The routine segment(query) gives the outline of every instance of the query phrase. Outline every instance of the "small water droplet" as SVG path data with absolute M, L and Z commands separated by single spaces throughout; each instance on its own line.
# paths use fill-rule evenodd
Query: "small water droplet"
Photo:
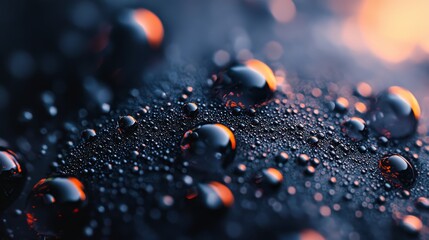
M 274 168 L 268 168 L 262 170 L 255 175 L 255 183 L 260 186 L 266 189 L 269 188 L 276 188 L 280 186 L 283 181 L 284 178 L 282 173 L 278 170 Z
M 133 131 L 137 126 L 137 121 L 132 116 L 128 115 L 129 116 L 123 116 L 119 117 L 118 123 L 119 127 L 119 131 L 122 133 L 129 133 Z
M 416 179 L 417 175 L 413 167 L 407 159 L 402 156 L 398 154 L 389 155 L 384 157 L 379 160 L 378 166 L 384 178 L 389 182 L 396 187 L 402 187 L 406 188 L 411 187 L 414 183 Z
M 95 130 L 93 129 L 87 129 L 83 130 L 81 134 L 81 138 L 85 141 L 89 141 L 95 138 L 96 134 Z
M 359 141 L 366 137 L 368 130 L 366 126 L 366 124 L 364 120 L 358 117 L 352 117 L 352 118 L 345 120 L 342 124 L 342 131 L 349 137 L 354 141 Z
M 183 106 L 183 110 L 186 117 L 193 118 L 197 116 L 198 112 L 198 105 L 195 103 L 187 103 Z
M 230 164 L 233 160 L 235 155 L 236 143 L 235 137 L 232 131 L 227 127 L 218 123 L 213 124 L 208 124 L 200 125 L 186 132 L 183 137 L 180 144 L 182 152 L 183 159 L 189 162 L 193 168 L 204 171 L 219 171 Z
M 271 69 L 264 63 L 255 59 L 247 60 L 244 64 L 234 66 L 225 71 L 220 72 L 217 76 L 213 86 L 213 93 L 225 101 L 226 105 L 230 107 L 239 106 L 244 108 L 257 105 L 261 105 L 271 98 L 276 88 L 277 81 Z
M 233 194 L 228 187 L 221 183 L 214 181 L 206 184 L 199 184 L 196 193 L 187 194 L 187 198 L 191 200 L 194 199 L 198 201 L 200 205 L 202 205 L 205 209 L 212 210 L 223 210 L 228 208 L 232 206 L 234 202 L 234 198 Z

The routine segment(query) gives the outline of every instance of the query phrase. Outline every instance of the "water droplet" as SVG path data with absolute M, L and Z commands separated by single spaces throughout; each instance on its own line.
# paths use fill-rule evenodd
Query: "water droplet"
M 381 172 L 384 178 L 389 182 L 396 187 L 403 187 L 407 188 L 412 186 L 416 179 L 417 174 L 412 166 L 409 161 L 402 156 L 398 154 L 390 155 L 384 157 L 380 159 L 378 165 Z
M 93 129 L 87 129 L 83 130 L 81 134 L 81 138 L 85 141 L 89 141 L 95 138 L 96 134 L 95 130 Z
M 56 177 L 54 178 L 41 179 L 33 188 L 29 196 L 26 210 L 27 214 L 27 222 L 31 228 L 35 230 L 39 235 L 54 237 L 69 236 L 75 234 L 80 227 L 83 227 L 84 214 L 83 210 L 87 203 L 87 197 L 84 191 L 83 184 L 77 179 L 73 177 Z
M 394 86 L 389 88 L 378 96 L 371 109 L 370 124 L 377 132 L 389 138 L 401 138 L 406 137 L 412 134 L 416 131 L 421 112 L 420 111 L 420 107 L 416 99 L 412 93 L 401 87 Z
M 2 147 L 0 147 L 0 190 L 0 210 L 4 209 L 12 203 L 17 197 L 20 193 L 24 185 L 25 181 L 25 174 L 18 160 L 18 156 L 12 151 Z
M 192 167 L 199 170 L 206 171 L 218 171 L 230 164 L 233 160 L 235 155 L 236 143 L 235 137 L 232 131 L 227 127 L 221 124 L 218 123 L 214 124 L 206 124 L 198 126 L 195 128 L 186 132 L 183 137 L 180 144 L 182 152 L 183 159 L 189 161 Z
M 272 97 L 276 87 L 277 81 L 271 69 L 264 63 L 257 60 L 253 59 L 247 61 L 243 64 L 234 66 L 225 71 L 219 73 L 216 78 L 213 88 L 215 94 L 226 102 L 226 105 L 230 107 L 239 106 L 243 108 L 263 104 Z
M 342 97 L 338 97 L 335 102 L 331 103 L 331 110 L 341 113 L 346 113 L 349 106 L 349 102 L 346 98 Z
M 420 209 L 425 210 L 429 210 L 429 199 L 425 197 L 419 197 L 416 201 L 416 206 Z
M 299 154 L 297 158 L 297 162 L 302 165 L 307 165 L 309 163 L 310 159 L 310 157 L 308 155 L 304 154 Z
M 233 194 L 228 187 L 221 183 L 214 181 L 206 184 L 199 184 L 198 187 L 197 192 L 191 194 L 186 197 L 189 199 L 195 199 L 205 208 L 211 210 L 219 210 L 226 209 L 232 206 L 234 202 L 234 198 Z
M 364 120 L 358 117 L 353 117 L 349 119 L 348 119 L 342 123 L 342 131 L 349 137 L 354 141 L 359 141 L 363 139 L 367 135 L 368 131 L 366 124 Z
M 196 116 L 197 116 L 198 112 L 198 105 L 194 103 L 187 103 L 183 106 L 183 110 L 186 117 L 188 117 L 192 118 Z
M 118 123 L 120 132 L 123 133 L 128 133 L 133 131 L 137 126 L 137 121 L 132 116 L 128 115 L 129 116 L 123 116 L 119 117 Z
M 400 226 L 402 229 L 404 231 L 410 234 L 415 235 L 416 235 L 422 230 L 423 226 L 422 222 L 418 217 L 411 215 L 405 215 L 400 221 Z
M 280 152 L 276 157 L 276 161 L 280 163 L 284 163 L 288 161 L 289 157 L 289 155 L 285 152 Z
M 262 170 L 255 175 L 255 183 L 260 186 L 264 188 L 270 187 L 272 188 L 276 188 L 280 186 L 283 181 L 284 178 L 282 173 L 278 170 L 274 168 L 268 168 Z

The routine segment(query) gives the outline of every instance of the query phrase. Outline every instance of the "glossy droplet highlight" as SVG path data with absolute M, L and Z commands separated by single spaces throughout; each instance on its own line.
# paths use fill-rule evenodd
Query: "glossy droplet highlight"
M 231 163 L 234 159 L 236 146 L 236 140 L 232 131 L 227 127 L 218 123 L 213 124 L 206 124 L 198 126 L 186 132 L 183 137 L 180 144 L 183 159 L 189 162 L 193 168 L 203 171 L 220 171 Z
M 12 151 L 6 148 L 0 147 L 0 210 L 2 210 L 9 206 L 17 197 L 20 193 L 24 185 L 25 181 L 25 175 L 23 169 L 20 164 L 18 160 L 18 156 Z
M 131 116 L 127 115 L 129 116 L 123 116 L 119 117 L 118 123 L 119 127 L 119 131 L 122 133 L 129 133 L 133 131 L 137 126 L 137 122 L 135 118 Z
M 264 63 L 255 59 L 247 60 L 244 64 L 234 66 L 225 71 L 220 72 L 216 77 L 213 87 L 213 92 L 226 103 L 227 107 L 232 107 L 239 106 L 243 108 L 263 104 L 272 97 L 276 89 L 277 81 L 271 69 Z
M 401 87 L 393 86 L 380 94 L 377 98 L 371 109 L 370 119 L 371 121 L 371 126 L 379 133 L 389 138 L 403 138 L 412 135 L 416 131 L 421 113 L 419 104 L 413 94 L 409 91 Z
M 400 187 L 407 188 L 411 187 L 414 183 L 416 179 L 417 175 L 413 167 L 407 159 L 402 156 L 398 154 L 386 156 L 379 160 L 378 166 L 380 170 L 383 177 L 389 182 L 396 187 Z
M 87 197 L 84 191 L 83 184 L 77 179 L 73 177 L 54 177 L 40 180 L 33 188 L 29 196 L 26 210 L 27 222 L 31 228 L 35 230 L 39 234 L 43 236 L 54 237 L 70 236 L 79 232 L 84 223 L 84 214 L 83 210 L 87 203 Z
M 342 124 L 342 132 L 344 133 L 354 141 L 359 141 L 365 138 L 368 132 L 368 130 L 366 124 L 364 120 L 358 117 L 352 117 L 352 118 L 345 120 Z
M 400 221 L 400 225 L 401 229 L 407 233 L 414 235 L 415 235 L 419 234 L 423 227 L 423 223 L 422 222 L 418 217 L 411 215 L 405 215 Z
M 138 9 L 133 11 L 133 17 L 136 23 L 142 28 L 145 33 L 148 43 L 153 47 L 159 47 L 162 42 L 164 36 L 164 32 L 163 25 L 160 19 L 152 12 L 146 9 Z
M 226 209 L 232 206 L 234 202 L 234 198 L 233 194 L 229 188 L 223 184 L 215 181 L 205 184 L 199 184 L 198 189 L 196 194 L 188 195 L 187 198 L 193 200 L 191 199 L 195 199 L 205 208 L 211 210 L 219 210 Z
M 197 116 L 198 112 L 198 105 L 195 103 L 186 103 L 183 107 L 183 111 L 186 117 L 193 118 Z
M 267 187 L 275 188 L 279 187 L 283 181 L 284 178 L 282 173 L 278 170 L 274 168 L 268 168 L 262 170 L 255 175 L 255 183 L 260 186 L 264 188 L 269 188 Z

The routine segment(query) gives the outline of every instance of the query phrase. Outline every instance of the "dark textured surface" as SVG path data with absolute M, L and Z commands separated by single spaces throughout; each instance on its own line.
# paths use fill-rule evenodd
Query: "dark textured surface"
M 263 3 L 212 1 L 203 4 L 196 1 L 183 1 L 150 6 L 164 21 L 166 32 L 164 60 L 147 69 L 142 79 L 134 84 L 135 90 L 116 89 L 112 92 L 131 92 L 116 97 L 118 104 L 113 103 L 113 110 L 107 114 L 78 114 L 77 110 L 42 122 L 34 121 L 29 123 L 21 135 L 6 134 L 6 127 L 2 126 L 6 136 L 25 156 L 30 178 L 22 195 L 4 214 L 3 237 L 12 236 L 16 239 L 35 238 L 35 234 L 26 226 L 24 214 L 17 214 L 15 209 L 24 210 L 26 198 L 31 188 L 40 178 L 50 175 L 74 175 L 84 183 L 90 204 L 86 226 L 86 237 L 109 239 L 196 238 L 287 238 L 306 229 L 315 229 L 327 239 L 412 239 L 398 227 L 400 216 L 410 214 L 421 216 L 423 224 L 428 222 L 427 211 L 416 209 L 414 202 L 419 197 L 429 195 L 426 188 L 428 175 L 426 139 L 423 135 L 383 144 L 373 130 L 369 129 L 369 136 L 360 142 L 353 142 L 341 132 L 341 124 L 346 117 L 357 116 L 366 119 L 365 115 L 355 113 L 352 106 L 357 100 L 369 104 L 371 100 L 359 98 L 352 94 L 355 83 L 364 79 L 376 79 L 368 82 L 378 91 L 399 83 L 410 89 L 420 101 L 424 93 L 424 69 L 415 71 L 420 66 L 409 66 L 392 70 L 370 58 L 363 64 L 335 47 L 326 49 L 320 48 L 316 22 L 327 17 L 326 9 L 313 3 L 296 3 L 300 14 L 293 24 L 279 26 L 270 16 Z M 257 109 L 253 116 L 243 109 L 237 116 L 211 95 L 207 80 L 220 69 L 212 64 L 212 54 L 222 48 L 234 55 L 234 38 L 241 33 L 248 36 L 249 48 L 255 57 L 267 63 L 273 70 L 286 69 L 287 76 L 270 103 Z M 237 142 L 237 149 L 234 161 L 224 172 L 212 174 L 199 174 L 188 169 L 181 158 L 179 144 L 184 132 L 202 123 L 221 123 L 233 129 Z M 235 204 L 222 214 L 208 213 L 190 203 L 185 197 L 191 187 L 186 185 L 183 180 L 186 175 L 193 176 L 193 185 L 215 180 L 226 184 L 234 194 Z M 379 158 L 392 153 L 400 153 L 409 160 L 419 174 L 408 198 L 402 189 L 386 189 L 386 183 L 377 167 Z M 275 167 L 283 173 L 284 181 L 278 190 L 259 190 L 254 181 L 255 174 L 265 167 Z M 273 61 L 268 59 L 263 50 L 266 43 L 272 40 L 279 41 L 285 49 L 281 59 Z M 312 177 L 305 173 L 306 166 L 296 163 L 296 155 L 302 153 L 321 161 Z M 138 121 L 138 128 L 130 133 L 119 133 L 117 120 L 124 115 L 133 115 Z M 351 106 L 346 114 L 340 114 L 331 110 L 329 103 L 340 96 L 347 98 Z M 187 102 L 198 103 L 199 113 L 195 118 L 186 118 L 181 107 Z M 80 131 L 92 127 L 98 134 L 90 141 L 81 142 Z M 289 160 L 283 164 L 276 163 L 275 158 L 282 150 L 289 154 Z M 193 91 L 185 102 L 179 100 L 187 86 L 193 86 Z M 248 167 L 243 175 L 237 174 L 235 168 L 241 162 Z M 173 196 L 174 204 L 168 207 L 163 201 L 164 196 Z M 307 139 L 320 133 L 318 144 L 309 144 Z M 310 92 L 316 87 L 322 89 L 322 96 L 314 97 Z M 417 238 L 429 239 L 426 225 Z M 423 148 L 416 145 L 416 139 L 423 139 Z M 70 125 L 64 129 L 64 119 L 70 119 Z M 381 196 L 387 198 L 385 203 L 376 200 Z M 330 210 L 330 216 L 322 216 L 321 211 L 326 215 L 327 206 Z M 133 157 L 132 150 L 136 150 L 141 154 Z M 147 113 L 142 114 L 140 108 L 147 107 Z M 331 176 L 336 178 L 336 184 L 330 182 Z M 66 146 L 69 139 L 75 147 Z M 412 77 L 415 81 L 411 82 L 404 80 Z M 359 150 L 359 146 L 365 146 L 365 151 Z M 315 27 L 306 27 L 311 22 Z M 47 126 L 45 134 L 42 126 Z

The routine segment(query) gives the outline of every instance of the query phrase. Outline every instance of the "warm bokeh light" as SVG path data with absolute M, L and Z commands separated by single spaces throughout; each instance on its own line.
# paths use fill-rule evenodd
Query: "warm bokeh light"
M 397 0 L 363 0 L 356 9 L 354 14 L 345 20 L 342 26 L 341 36 L 346 45 L 352 49 L 358 51 L 366 49 L 379 58 L 387 62 L 396 63 L 411 59 L 419 53 L 424 52 L 429 53 L 429 22 L 427 19 L 427 14 L 429 7 L 429 1 L 425 0 L 411 0 L 407 1 Z
M 296 14 L 296 9 L 295 5 L 292 0 L 272 0 L 270 1 L 269 2 L 269 8 L 271 12 L 271 13 L 276 20 L 281 23 L 287 23 L 293 20 Z
M 164 31 L 162 23 L 160 19 L 155 14 L 148 10 L 144 9 L 139 9 L 134 11 L 134 18 L 137 23 L 142 27 L 146 34 L 149 44 L 153 47 L 159 47 L 162 42 L 164 35 Z

